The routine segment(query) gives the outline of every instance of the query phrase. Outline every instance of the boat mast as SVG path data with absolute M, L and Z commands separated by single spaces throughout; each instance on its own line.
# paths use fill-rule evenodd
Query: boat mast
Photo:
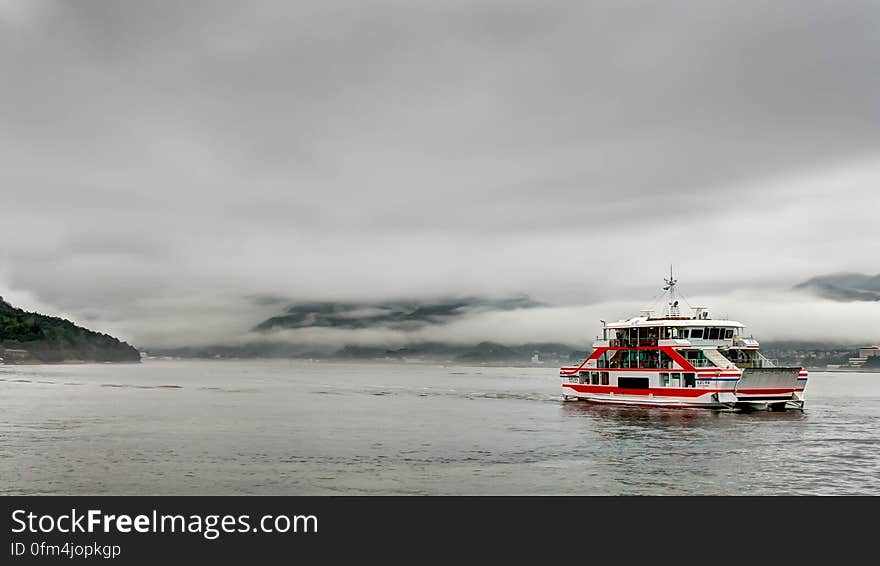
M 669 278 L 663 278 L 666 285 L 662 288 L 668 292 L 669 297 L 665 315 L 667 317 L 680 317 L 679 302 L 676 298 L 675 287 L 677 283 L 677 279 L 674 278 L 673 273 L 673 267 L 670 263 L 670 273 Z

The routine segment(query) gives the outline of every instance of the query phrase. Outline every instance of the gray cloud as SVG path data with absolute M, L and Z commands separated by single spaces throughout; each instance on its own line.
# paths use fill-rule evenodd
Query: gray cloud
M 0 197 L 0 284 L 3 294 L 119 333 L 134 343 L 231 340 L 279 310 L 252 297 L 361 302 L 457 296 L 509 297 L 523 292 L 545 303 L 582 308 L 652 297 L 655 282 L 673 260 L 695 294 L 719 298 L 738 289 L 787 288 L 822 272 L 877 272 L 880 163 L 880 9 L 876 2 L 566 2 L 482 1 L 254 2 L 64 2 L 0 1 Z M 774 301 L 821 313 L 810 333 L 828 322 L 824 301 Z M 880 329 L 867 323 L 857 331 L 880 337 Z M 484 319 L 486 335 L 501 331 Z

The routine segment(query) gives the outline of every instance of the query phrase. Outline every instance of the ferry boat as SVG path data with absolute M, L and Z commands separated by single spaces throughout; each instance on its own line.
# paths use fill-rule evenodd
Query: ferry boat
M 706 307 L 690 307 L 694 312 L 689 316 L 682 315 L 672 269 L 665 283 L 666 305 L 662 316 L 654 316 L 651 310 L 642 311 L 641 316 L 615 322 L 603 322 L 603 336 L 594 342 L 591 354 L 578 365 L 560 368 L 564 399 L 607 404 L 664 407 L 783 411 L 787 409 L 803 410 L 808 372 L 802 367 L 781 367 L 761 353 L 759 342 L 752 336 L 746 336 L 743 323 L 734 320 L 712 319 Z

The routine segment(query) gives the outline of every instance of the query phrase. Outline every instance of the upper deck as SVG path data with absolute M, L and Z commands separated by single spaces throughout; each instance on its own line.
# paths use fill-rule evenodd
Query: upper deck
M 680 328 L 691 327 L 706 327 L 745 328 L 745 325 L 740 322 L 732 320 L 715 319 L 690 317 L 655 317 L 641 316 L 615 322 L 610 322 L 604 325 L 604 329 L 623 329 L 637 327 L 667 327 L 672 328 L 676 327 Z
M 722 319 L 672 317 L 655 318 L 644 316 L 603 325 L 603 338 L 594 343 L 592 347 L 621 348 L 671 346 L 678 348 L 702 348 L 757 349 L 760 345 L 753 337 L 743 337 L 744 325 L 738 321 Z

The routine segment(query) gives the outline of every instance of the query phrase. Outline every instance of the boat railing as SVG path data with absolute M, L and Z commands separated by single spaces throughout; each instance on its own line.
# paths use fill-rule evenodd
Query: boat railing
M 600 360 L 597 367 L 600 369 L 673 369 L 673 365 L 672 361 L 660 362 L 653 360 L 640 360 L 616 361 L 607 362 L 603 360 Z
M 760 352 L 756 352 L 758 361 L 760 359 L 760 367 L 777 367 L 778 363 L 778 359 L 770 359 L 766 357 Z
M 623 347 L 627 348 L 644 347 L 656 347 L 658 344 L 658 339 L 654 338 L 645 338 L 637 340 L 628 340 L 612 339 L 608 341 L 610 347 Z

